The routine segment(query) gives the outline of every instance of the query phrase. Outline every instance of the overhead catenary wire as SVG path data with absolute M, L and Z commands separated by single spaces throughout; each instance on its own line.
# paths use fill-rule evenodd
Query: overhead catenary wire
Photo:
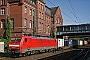
M 78 22 L 73 19 L 64 12 L 62 10 L 63 13 L 75 22 L 78 23 Z
M 78 24 L 78 22 L 73 19 L 63 11 L 61 9 L 61 12 L 65 14 L 65 15 L 71 19 L 76 23 Z M 57 6 L 49 0 L 46 0 L 54 6 Z
M 69 3 L 73 12 L 72 13 L 76 19 L 80 22 L 81 22 L 77 16 L 74 8 L 73 7 L 73 6 L 70 0 L 68 0 Z M 70 10 L 70 9 L 69 8 L 69 10 Z
M 48 0 L 52 5 L 57 6 L 51 2 L 52 1 Z

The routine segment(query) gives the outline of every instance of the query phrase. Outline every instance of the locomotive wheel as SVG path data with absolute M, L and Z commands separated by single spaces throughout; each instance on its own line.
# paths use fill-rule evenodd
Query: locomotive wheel
M 30 56 L 31 54 L 31 52 L 29 50 L 27 53 L 27 56 Z
M 51 51 L 51 49 L 46 50 L 50 53 Z
M 15 57 L 19 57 L 19 54 L 15 54 Z
M 45 54 L 47 52 L 46 48 L 45 50 Z
M 23 53 L 22 56 L 25 57 L 26 55 L 26 53 Z

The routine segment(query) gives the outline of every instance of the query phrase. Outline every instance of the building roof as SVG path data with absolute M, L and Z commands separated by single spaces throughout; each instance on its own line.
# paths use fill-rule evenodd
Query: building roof
M 59 6 L 55 7 L 52 7 L 51 10 L 51 16 L 53 17 L 55 14 Z

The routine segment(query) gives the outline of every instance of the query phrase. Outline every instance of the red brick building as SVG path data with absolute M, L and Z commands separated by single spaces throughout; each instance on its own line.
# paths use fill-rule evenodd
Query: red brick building
M 59 6 L 57 7 L 50 8 L 46 6 L 44 1 L 42 0 L 0 0 L 0 36 L 3 36 L 5 29 L 5 24 L 7 19 L 7 15 L 10 14 L 11 22 L 13 30 L 12 31 L 12 36 L 21 36 L 26 34 L 27 35 L 31 35 L 35 34 L 43 36 L 49 36 L 50 34 L 50 30 L 53 29 L 53 30 L 56 35 L 56 26 L 60 25 L 59 26 L 63 25 L 63 21 L 62 16 L 60 11 L 60 7 Z M 9 1 L 9 5 L 8 3 Z

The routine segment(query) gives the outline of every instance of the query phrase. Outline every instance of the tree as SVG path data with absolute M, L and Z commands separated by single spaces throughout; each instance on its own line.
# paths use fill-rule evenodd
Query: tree
M 85 40 L 82 38 L 70 38 L 73 40 Z
M 50 33 L 50 37 L 53 38 L 55 38 L 55 35 L 53 30 L 51 29 Z
M 9 40 L 11 35 L 12 26 L 10 20 L 10 16 L 8 14 L 7 18 L 6 27 L 3 37 L 5 37 L 3 38 Z

